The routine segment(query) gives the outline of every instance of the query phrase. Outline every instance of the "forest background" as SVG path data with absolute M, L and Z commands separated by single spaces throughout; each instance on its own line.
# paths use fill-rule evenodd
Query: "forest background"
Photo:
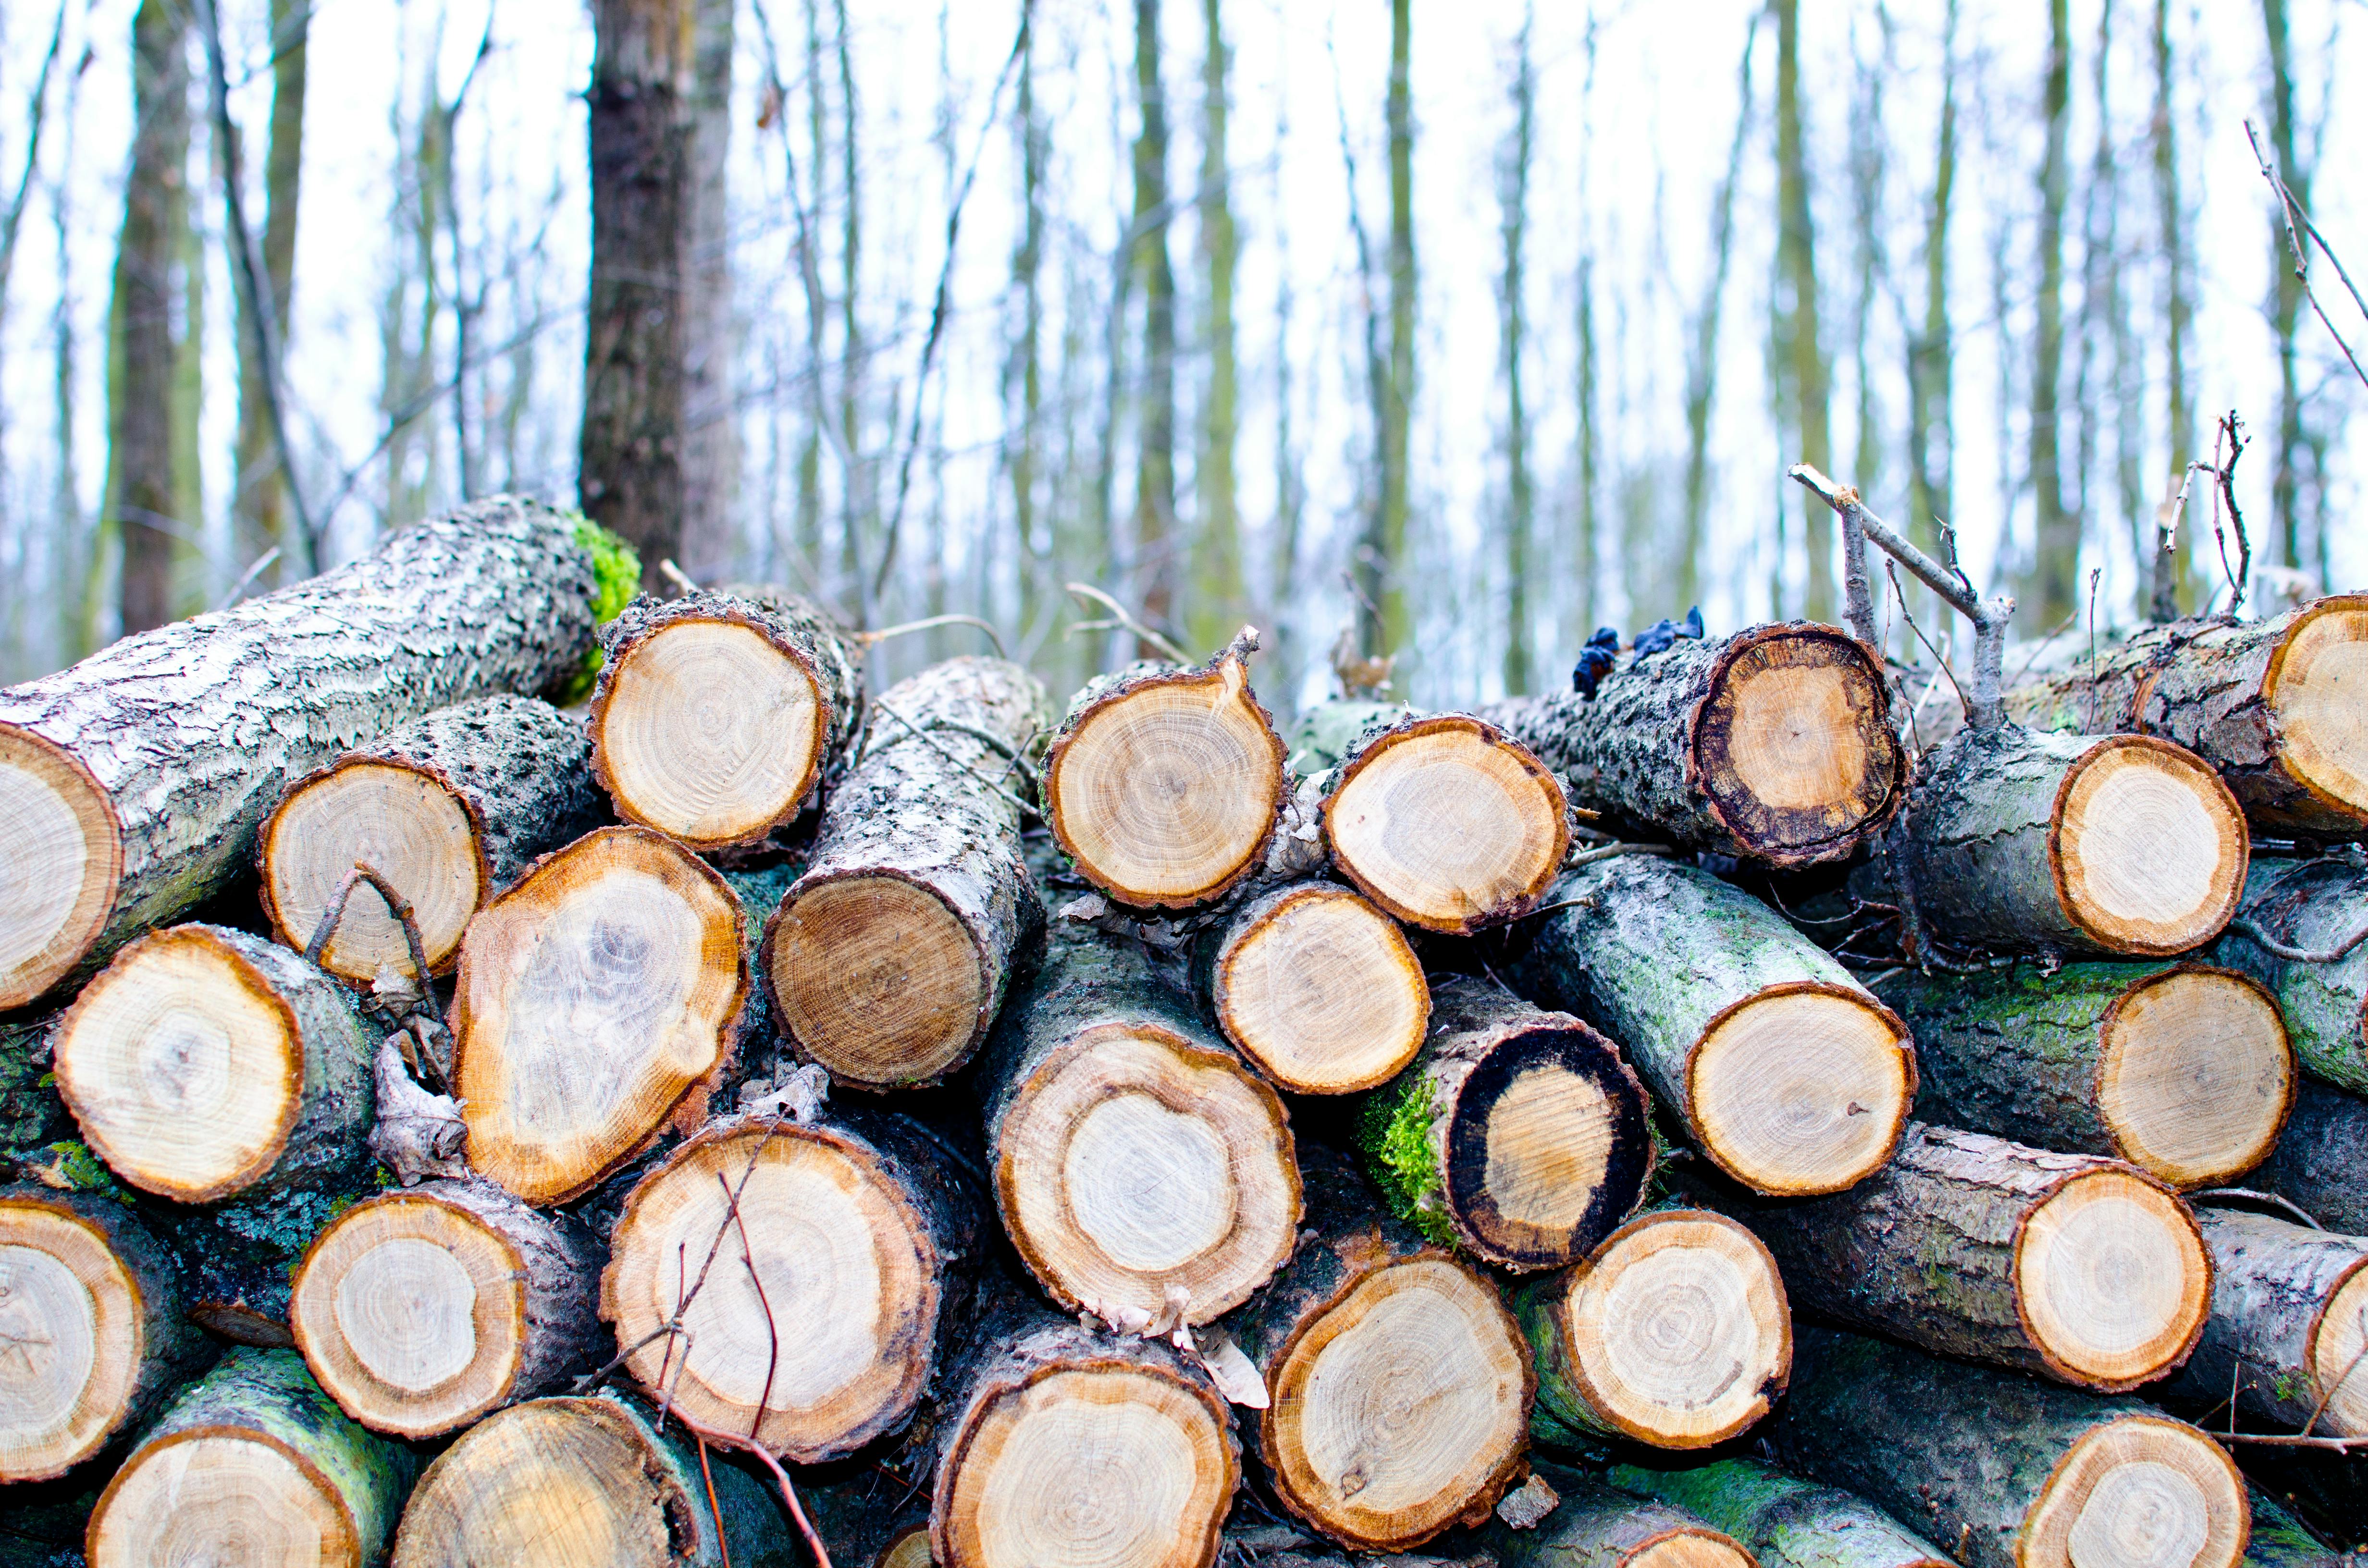
M 2144 619 L 2157 512 L 2232 408 L 2252 441 L 2234 485 L 2254 539 L 2251 609 L 2368 581 L 2358 418 L 2368 394 L 2302 295 L 2246 123 L 2357 278 L 2368 267 L 2368 5 L 2360 0 L 4 0 L 0 19 L 0 680 L 54 669 L 118 634 L 303 576 L 429 513 L 503 489 L 582 505 L 704 582 L 780 582 L 871 628 L 935 614 L 983 616 L 1056 684 L 1133 653 L 1063 585 L 1094 583 L 1203 653 L 1247 619 L 1266 630 L 1269 701 L 1322 696 L 1340 633 L 1395 657 L 1401 690 L 1439 705 L 1559 686 L 1589 631 L 1702 608 L 1713 631 L 1775 617 L 1838 618 L 1834 531 L 1782 472 L 1806 457 L 1929 540 L 1946 518 L 1974 577 L 2019 593 L 2022 633 Z M 2227 594 L 2200 485 L 2181 538 L 2180 605 Z M 882 676 L 981 642 L 951 625 L 882 645 Z M 2312 278 L 2358 353 L 2368 337 L 2321 261 Z

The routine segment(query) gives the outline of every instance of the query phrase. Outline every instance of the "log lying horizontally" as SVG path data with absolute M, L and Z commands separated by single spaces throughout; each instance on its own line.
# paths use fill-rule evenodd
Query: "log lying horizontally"
M 1311 1149 L 1302 1164 L 1308 1220 L 1297 1253 L 1273 1282 L 1226 1323 L 1265 1382 L 1271 1404 L 1260 1414 L 1258 1452 L 1277 1494 L 1293 1513 L 1335 1540 L 1361 1551 L 1406 1551 L 1459 1520 L 1485 1517 L 1513 1478 L 1523 1451 L 1533 1378 L 1520 1332 L 1491 1280 L 1388 1215 L 1345 1158 Z
M 1513 1303 L 1537 1362 L 1540 1437 L 1565 1447 L 1622 1437 L 1673 1450 L 1706 1448 L 1744 1432 L 1764 1415 L 1785 1387 L 1791 1361 L 1791 1318 L 1783 1281 L 1767 1248 L 1744 1226 L 1708 1210 L 1673 1208 L 1645 1213 L 1616 1232 L 1580 1264 L 1520 1286 Z
M 222 610 L 127 638 L 67 670 L 0 692 L 0 1011 L 20 1006 L 216 892 L 252 862 L 256 829 L 290 779 L 423 712 L 493 690 L 538 691 L 578 668 L 610 588 L 637 570 L 626 551 L 620 570 L 595 570 L 612 542 L 592 525 L 531 502 L 503 496 L 397 533 L 367 558 L 318 578 Z
M 2368 1437 L 2368 1372 L 2360 1365 L 2368 1347 L 2368 1239 L 2318 1231 L 2263 1214 L 2205 1207 L 2197 1216 L 2215 1265 L 2212 1313 L 2192 1358 L 2164 1389 L 2164 1397 L 2200 1408 L 2223 1407 L 2234 1392 L 2240 1409 L 2283 1431 L 2310 1430 L 2331 1437 Z
M 582 724 L 538 699 L 498 694 L 438 710 L 338 758 L 291 785 L 261 829 L 259 849 L 263 906 L 283 943 L 305 950 L 357 862 L 365 862 L 408 901 L 430 971 L 450 970 L 467 921 L 484 903 L 509 886 L 539 857 L 597 826 L 604 804 L 588 771 L 589 746 Z M 334 973 L 367 984 L 384 966 L 408 977 L 412 958 L 404 930 L 377 891 L 355 889 L 318 960 Z
M 153 934 L 124 949 L 61 1019 L 53 1045 L 57 1086 L 94 1151 L 128 1184 L 185 1204 L 241 1196 L 253 1202 L 342 1186 L 364 1165 L 374 1099 L 370 1065 L 380 1033 L 365 1023 L 345 984 L 292 951 L 248 934 L 213 926 L 188 925 Z
M 1928 1119 L 2045 1147 L 2125 1159 L 2181 1190 L 2223 1184 L 2266 1158 L 2292 1105 L 2295 1070 L 2278 1006 L 2260 985 L 2233 971 L 2186 963 L 2082 961 L 2048 971 L 2030 963 L 1964 975 L 1903 969 L 1875 985 L 1876 994 L 1906 1018 L 1914 1035 L 1922 1083 L 1918 1111 Z
M 1854 1494 L 1809 1482 L 1759 1460 L 1735 1458 L 1689 1470 L 1659 1471 L 1625 1464 L 1613 1467 L 1606 1477 L 1613 1486 L 1680 1507 L 1735 1538 L 1754 1553 L 1761 1568 L 1954 1568 L 1951 1559 L 1875 1506 Z
M 1684 1509 L 1613 1488 L 1580 1473 L 1557 1467 L 1542 1470 L 1560 1500 L 1550 1515 L 1531 1528 L 1517 1530 L 1493 1520 L 1482 1537 L 1506 1568 L 1758 1568 L 1756 1559 L 1739 1541 Z
M 862 749 L 827 802 L 807 869 L 768 924 L 759 969 L 795 1049 L 843 1083 L 871 1088 L 930 1084 L 963 1064 L 985 1039 L 1005 994 L 1015 960 L 1042 927 L 1042 909 L 1019 846 L 1020 805 L 1009 783 L 1013 761 L 1050 722 L 1042 685 L 1016 664 L 967 656 L 945 662 L 902 682 L 875 700 Z
M 1281 1087 L 1294 1093 L 1329 1095 L 1368 1090 L 1389 1081 L 1410 1062 L 1425 1038 L 1430 1010 L 1425 973 L 1400 927 L 1354 891 L 1324 880 L 1285 882 L 1250 899 L 1226 924 L 1207 933 L 1195 950 L 1195 983 L 1228 1040 Z
M 2251 1530 L 2244 1559 L 2245 1568 L 2351 1568 L 2346 1554 L 2340 1554 L 2320 1543 L 2294 1516 L 2271 1496 L 2255 1486 L 2248 1489 L 2251 1514 Z
M 1487 977 L 1453 975 L 1433 987 L 1429 1034 L 1413 1066 L 1363 1106 L 1360 1134 L 1367 1157 L 1400 1214 L 1440 1244 L 1459 1245 L 1496 1266 L 1518 1271 L 1562 1267 L 1589 1253 L 1641 1203 L 1654 1167 L 1654 1152 L 1645 1092 L 1611 1041 L 1575 1017 L 1535 1008 Z
M 2270 1160 L 2251 1178 L 2255 1184 L 2290 1200 L 2331 1231 L 2350 1235 L 2368 1235 L 2368 1182 L 2360 1178 L 2368 1166 L 2368 1103 L 2305 1077 L 2302 1082 L 2287 1125 Z
M 1790 1397 L 1772 1427 L 1776 1454 L 1789 1468 L 1868 1498 L 1972 1568 L 2232 1568 L 2242 1553 L 2249 1517 L 2245 1487 L 2234 1462 L 2202 1432 L 2135 1398 L 2100 1396 L 1937 1358 L 1875 1340 L 1804 1325 Z
M 753 589 L 746 593 L 700 591 L 670 601 L 639 597 L 602 633 L 607 657 L 588 717 L 594 771 L 622 819 L 654 828 L 703 851 L 761 839 L 799 813 L 855 728 L 862 703 L 860 653 L 823 610 L 791 596 Z
M 726 1035 L 746 993 L 742 908 L 723 878 L 695 857 L 656 833 L 637 827 L 598 829 L 548 858 L 472 921 L 462 945 L 454 1002 L 455 1077 L 472 1167 L 532 1204 L 554 1204 L 579 1196 L 643 1147 L 699 1087 L 712 1085 L 726 1063 Z M 683 1120 L 703 1120 L 703 1104 Z
M 2342 950 L 2368 926 L 2368 873 L 2343 860 L 2263 859 L 2256 862 L 2247 878 L 2239 916 L 2279 945 L 2317 954 L 2343 953 L 2328 962 L 2280 956 L 2243 930 L 2230 929 L 2214 948 L 2215 960 L 2257 977 L 2273 992 L 2282 1009 L 2300 1063 L 2311 1074 L 2354 1094 L 2368 1093 L 2368 941 Z
M 1528 943 L 1506 972 L 1524 994 L 1587 1017 L 1626 1049 L 1643 1076 L 1722 1170 L 1757 1190 L 1777 1196 L 1811 1195 L 1845 1189 L 1881 1166 L 1896 1144 L 1916 1091 L 1916 1065 L 1905 1027 L 1843 968 L 1762 903 L 1703 872 L 1648 856 L 1625 856 L 1576 868 L 1554 883 L 1547 913 L 1524 926 L 1513 943 Z
M 1678 641 L 1662 653 L 1627 661 L 1604 677 L 1592 699 L 1571 692 L 1510 700 L 1481 710 L 1560 775 L 1575 803 L 1642 837 L 1791 866 L 1846 858 L 1890 821 L 1904 790 L 1906 759 L 1887 720 L 1889 698 L 1882 670 L 1867 648 L 1836 627 L 1790 623 L 1759 627 L 1713 642 Z
M 1768 1203 L 1707 1181 L 1694 1194 L 1750 1226 L 1774 1254 L 1794 1301 L 1829 1319 L 1888 1335 L 1940 1353 L 1992 1362 L 2100 1391 L 2122 1392 L 2162 1375 L 2187 1358 L 2211 1309 L 2211 1258 L 2185 1203 L 2146 1175 L 2120 1162 L 2033 1149 L 1986 1135 L 1914 1122 L 1890 1165 L 1850 1191 L 1804 1203 Z

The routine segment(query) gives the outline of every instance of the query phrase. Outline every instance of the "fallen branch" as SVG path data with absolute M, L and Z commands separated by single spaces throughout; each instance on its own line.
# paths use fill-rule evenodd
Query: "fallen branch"
M 2298 201 L 2262 148 L 2258 130 L 2248 117 L 2244 125 L 2260 169 L 2280 203 L 2283 226 L 2294 264 L 2294 270 L 2308 301 L 2364 387 L 2368 385 L 2368 374 L 2331 321 L 2311 286 L 2307 267 L 2307 256 L 2297 230 Z M 2368 304 L 2362 304 L 2360 296 L 2338 261 L 2336 269 L 2364 314 L 2368 314 Z M 2333 261 L 2333 253 L 2313 225 L 2310 234 Z

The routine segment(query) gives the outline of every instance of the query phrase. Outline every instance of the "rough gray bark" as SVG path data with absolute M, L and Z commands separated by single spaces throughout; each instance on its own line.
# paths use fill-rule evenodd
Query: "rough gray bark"
M 1517 1530 L 1493 1518 L 1480 1537 L 1506 1568 L 1623 1568 L 1640 1562 L 1679 1561 L 1693 1568 L 1752 1568 L 1752 1559 L 1740 1543 L 1690 1511 L 1612 1487 L 1577 1471 L 1543 1466 L 1539 1471 L 1561 1499 L 1552 1513 L 1531 1528 Z M 1661 1557 L 1646 1557 L 1649 1550 L 1662 1542 L 1684 1542 Z
M 2307 1078 L 2302 1080 L 2287 1126 L 2270 1160 L 2251 1177 L 2253 1184 L 2286 1198 L 2333 1232 L 2368 1236 L 2368 1185 L 2359 1175 L 2368 1168 L 2368 1103 Z
M 2355 1560 L 2321 1543 L 2295 1517 L 2256 1485 L 2248 1490 L 2253 1523 L 2244 1560 L 2245 1568 L 2347 1568 L 2347 1562 Z
M 0 1149 L 23 1154 L 74 1135 L 74 1124 L 50 1078 L 54 1014 L 28 1012 L 0 1020 Z
M 2351 1323 L 2336 1322 L 2339 1294 L 2368 1264 L 2368 1239 L 2316 1230 L 2278 1218 L 2236 1210 L 2203 1208 L 2197 1216 L 2214 1261 L 2213 1311 L 2192 1358 L 2161 1390 L 2162 1398 L 2186 1407 L 2222 1411 L 2233 1394 L 2240 1410 L 2281 1431 L 2310 1430 L 2331 1437 L 2368 1436 L 2368 1380 L 2356 1366 L 2343 1377 L 2351 1354 L 2331 1357 L 2321 1350 L 2358 1343 L 2362 1297 L 2356 1289 L 2340 1308 Z
M 2366 941 L 2331 963 L 2280 958 L 2234 925 L 2214 949 L 2214 960 L 2262 981 L 2277 996 L 2300 1064 L 2317 1078 L 2354 1094 L 2368 1093 L 2368 949 Z M 2336 951 L 2368 927 L 2368 874 L 2342 860 L 2301 861 L 2262 858 L 2249 869 L 2237 918 L 2283 945 L 2316 951 Z
M 1606 1477 L 1614 1486 L 1681 1507 L 1736 1538 L 1755 1554 L 1760 1568 L 1952 1568 L 1949 1557 L 1861 1496 L 1804 1480 L 1756 1459 L 1728 1459 L 1690 1470 L 1664 1471 L 1619 1464 Z

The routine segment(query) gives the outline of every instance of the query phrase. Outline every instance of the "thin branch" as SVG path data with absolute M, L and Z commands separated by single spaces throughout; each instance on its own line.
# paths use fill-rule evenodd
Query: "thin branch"
M 663 558 L 658 564 L 660 575 L 672 583 L 685 595 L 700 592 L 700 585 L 691 578 L 670 558 Z
M 1941 672 L 1955 690 L 1963 709 L 1970 715 L 1973 708 L 1964 687 L 1945 657 L 1916 623 L 1907 608 L 1895 564 L 1886 562 L 1886 572 L 1895 596 L 1898 600 L 1902 617 L 1918 642 L 1932 655 Z M 1924 695 L 1928 695 L 1932 688 L 1929 681 Z M 1918 708 L 1923 699 L 1919 695 Z
M 2257 129 L 2249 118 L 2243 122 L 2261 173 L 2280 202 L 2283 226 L 2294 264 L 2294 271 L 2311 306 L 2363 385 L 2368 387 L 2368 375 L 2318 301 L 2308 278 L 2307 254 L 2297 232 L 2295 213 L 2297 204 L 2288 186 L 2263 151 Z M 2344 278 L 2347 289 L 2351 287 L 2349 277 Z M 2353 298 L 2359 303 L 2359 296 L 2355 289 Z M 2325 248 L 2323 237 L 2318 242 Z
M 2290 1199 L 2271 1192 L 2238 1187 L 2225 1187 L 2186 1194 L 2190 1205 L 2208 1205 L 2216 1199 L 2260 1203 L 2284 1210 L 2301 1223 L 2311 1229 L 2325 1230 L 2320 1221 Z
M 707 1493 L 712 1519 L 714 1523 L 723 1568 L 731 1568 L 730 1551 L 712 1481 L 709 1447 L 703 1439 L 699 1439 L 698 1446 L 701 1472 Z
M 38 168 L 42 134 L 46 120 L 45 104 L 50 82 L 61 51 L 67 13 L 67 0 L 61 0 L 52 32 L 28 97 L 28 142 L 22 172 L 4 219 L 0 221 L 0 297 L 5 295 L 23 216 L 28 207 L 30 188 Z
M 326 946 L 344 915 L 354 890 L 365 881 L 381 895 L 393 917 L 401 925 L 422 997 L 432 994 L 427 961 L 411 903 L 367 862 L 357 861 L 336 888 L 302 954 L 309 963 L 319 964 Z
M 2333 948 L 2323 949 L 2311 949 L 2290 945 L 2272 937 L 2250 916 L 2239 915 L 2230 921 L 2227 928 L 2243 936 L 2273 955 L 2283 960 L 2312 964 L 2328 964 L 2343 960 L 2368 939 L 2368 926 L 2364 926 Z
M 2233 487 L 2234 469 L 2248 443 L 2242 435 L 2242 421 L 2233 408 L 2216 426 L 2214 440 L 2215 465 L 2199 465 L 2216 478 L 2214 517 L 2214 537 L 2224 571 L 2233 593 L 2226 617 L 2233 620 L 2241 609 L 2249 579 L 2250 544 Z M 2239 550 L 2238 565 L 2231 570 L 2227 560 L 2226 537 L 2220 520 L 2223 506 L 2237 535 Z M 2221 457 L 2225 443 L 2227 455 Z
M 230 608 L 239 602 L 260 574 L 268 569 L 282 554 L 281 546 L 274 545 L 251 563 L 228 591 L 213 607 L 217 610 Z
M 732 1433 L 706 1426 L 676 1409 L 670 1414 L 694 1438 L 753 1455 L 771 1472 L 816 1568 L 832 1568 L 832 1562 L 825 1548 L 802 1506 L 791 1478 L 772 1453 L 760 1444 Z
M 979 779 L 989 789 L 1010 803 L 1025 816 L 1038 816 L 1038 811 L 1002 786 L 998 778 L 989 778 L 972 763 L 959 756 L 937 742 L 925 728 L 889 707 L 877 697 L 868 706 L 871 710 L 879 712 L 901 725 L 912 738 L 918 740 L 943 757 Z M 966 726 L 951 726 L 975 735 L 980 733 Z M 868 755 L 875 755 L 883 747 L 869 749 Z
M 766 1319 L 768 1334 L 768 1369 L 749 1436 L 752 1440 L 760 1439 L 763 1418 L 768 1409 L 777 1370 L 780 1344 L 778 1324 L 753 1259 L 753 1246 L 746 1230 L 745 1219 L 737 1205 L 730 1202 L 731 1195 L 721 1172 L 716 1172 L 718 1186 L 724 1188 L 729 1211 L 742 1242 L 744 1265 Z
M 1083 622 L 1072 627 L 1070 632 L 1122 629 L 1178 664 L 1190 665 L 1194 661 L 1178 642 L 1141 622 L 1120 602 L 1103 590 L 1080 582 L 1071 582 L 1064 585 L 1065 591 L 1075 597 L 1086 598 L 1100 605 L 1111 613 L 1107 620 Z
M 867 649 L 882 642 L 941 625 L 968 625 L 983 631 L 994 645 L 998 657 L 1008 658 L 1008 654 L 997 630 L 992 623 L 981 618 L 965 614 L 946 613 L 901 623 L 876 631 L 853 632 L 851 640 Z

